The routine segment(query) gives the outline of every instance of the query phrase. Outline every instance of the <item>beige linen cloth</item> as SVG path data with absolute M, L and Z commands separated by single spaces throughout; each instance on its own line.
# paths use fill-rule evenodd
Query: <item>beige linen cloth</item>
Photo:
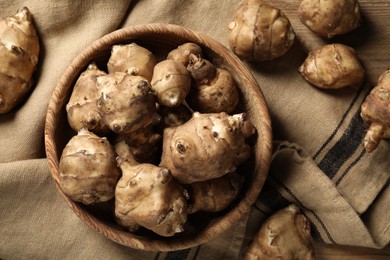
M 356 47 L 365 66 L 370 68 L 364 85 L 337 91 L 325 91 L 317 89 L 304 82 L 297 71 L 309 50 L 326 42 L 313 37 L 302 37 L 311 34 L 298 21 L 296 11 L 299 1 L 270 1 L 277 5 L 289 16 L 298 35 L 296 43 L 286 56 L 272 62 L 247 65 L 256 77 L 269 105 L 274 131 L 275 150 L 269 176 L 258 200 L 249 214 L 231 230 L 206 244 L 191 249 L 174 252 L 144 252 L 119 245 L 92 230 L 77 217 L 58 195 L 45 158 L 43 131 L 46 108 L 57 80 L 71 61 L 81 50 L 100 37 L 119 28 L 138 24 L 158 22 L 178 24 L 208 35 L 227 46 L 227 26 L 239 1 L 229 0 L 190 1 L 180 0 L 105 1 L 91 0 L 80 1 L 68 0 L 46 1 L 11 1 L 0 0 L 0 16 L 13 15 L 21 6 L 27 6 L 33 14 L 41 42 L 41 52 L 38 69 L 34 75 L 36 82 L 34 90 L 24 103 L 11 113 L 0 116 L 0 259 L 238 259 L 264 218 L 274 211 L 295 202 L 312 221 L 314 239 L 327 243 L 381 248 L 387 245 L 390 239 L 390 191 L 389 187 L 390 163 L 390 141 L 382 141 L 378 149 L 369 155 L 363 151 L 361 141 L 366 129 L 359 115 L 360 105 L 381 72 L 387 68 L 383 60 L 389 61 L 389 53 L 381 56 L 372 51 L 380 41 L 390 43 L 390 28 L 372 13 L 373 10 L 389 9 L 390 1 L 360 1 L 366 23 L 360 33 L 373 32 L 369 39 L 364 35 L 355 42 L 350 41 L 348 37 L 336 39 Z

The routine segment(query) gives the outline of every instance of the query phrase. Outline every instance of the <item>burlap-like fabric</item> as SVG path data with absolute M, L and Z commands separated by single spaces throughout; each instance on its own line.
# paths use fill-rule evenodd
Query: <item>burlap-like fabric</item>
M 136 24 L 159 22 L 178 24 L 208 35 L 227 46 L 227 26 L 239 1 L 183 1 L 179 0 L 165 1 L 154 0 L 132 1 L 73 1 L 69 0 L 47 1 L 10 1 L 0 0 L 0 16 L 12 15 L 23 5 L 28 6 L 34 16 L 41 42 L 41 52 L 38 69 L 34 76 L 36 83 L 34 89 L 25 102 L 14 111 L 0 117 L 0 259 L 238 259 L 263 220 L 274 211 L 291 203 L 296 203 L 313 223 L 313 237 L 322 242 L 380 248 L 386 246 L 390 239 L 390 195 L 389 182 L 390 162 L 389 157 L 390 141 L 383 141 L 375 152 L 368 154 L 364 152 L 361 143 L 366 129 L 359 115 L 360 105 L 382 71 L 388 67 L 377 65 L 386 58 L 373 52 L 378 42 L 390 42 L 390 28 L 375 17 L 370 0 L 360 1 L 367 25 L 360 32 L 376 28 L 367 40 L 365 34 L 352 43 L 348 37 L 335 39 L 355 46 L 368 71 L 367 81 L 363 85 L 336 91 L 325 91 L 317 89 L 305 82 L 296 71 L 309 50 L 327 42 L 314 38 L 304 38 L 309 33 L 298 21 L 296 11 L 299 1 L 272 1 L 289 16 L 298 35 L 298 39 L 291 50 L 282 58 L 272 62 L 247 64 L 255 76 L 264 93 L 270 108 L 275 138 L 275 151 L 269 176 L 263 191 L 250 214 L 232 229 L 216 239 L 198 247 L 177 252 L 146 252 L 124 247 L 109 240 L 91 229 L 75 216 L 57 193 L 45 159 L 43 133 L 45 114 L 49 99 L 59 77 L 73 58 L 90 43 L 102 36 L 119 28 Z M 388 7 L 389 1 L 376 1 L 375 11 Z

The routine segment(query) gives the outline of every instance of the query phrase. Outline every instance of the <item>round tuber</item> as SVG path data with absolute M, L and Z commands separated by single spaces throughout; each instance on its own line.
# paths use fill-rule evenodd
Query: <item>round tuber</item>
M 341 44 L 328 44 L 318 49 L 311 51 L 306 59 L 299 69 L 299 71 L 306 81 L 317 87 L 327 89 L 337 89 L 361 83 L 365 76 L 365 72 L 357 57 L 354 49 L 348 46 Z
M 186 68 L 189 62 L 189 58 L 190 54 L 192 54 L 198 56 L 203 56 L 202 50 L 200 46 L 194 43 L 186 43 L 179 46 L 175 49 L 169 52 L 167 56 L 168 61 L 169 60 L 175 60 L 181 63 L 182 63 Z
M 370 93 L 366 98 L 361 107 L 361 116 L 365 122 L 369 127 L 364 139 L 364 147 L 367 152 L 371 152 L 375 150 L 379 144 L 382 138 L 390 138 L 390 69 L 381 74 L 378 81 L 377 86 L 372 89 Z
M 263 61 L 272 60 L 285 54 L 292 47 L 295 37 L 295 33 L 289 20 L 281 10 L 260 0 L 244 0 L 235 12 L 234 21 L 230 22 L 228 26 L 229 31 L 229 45 L 233 52 L 240 58 L 250 61 Z
M 361 24 L 361 17 L 359 4 L 357 0 L 333 0 L 329 1 L 307 0 L 303 0 L 299 6 L 298 13 L 301 22 L 317 35 L 328 38 L 332 38 L 333 36 L 347 33 L 353 30 Z

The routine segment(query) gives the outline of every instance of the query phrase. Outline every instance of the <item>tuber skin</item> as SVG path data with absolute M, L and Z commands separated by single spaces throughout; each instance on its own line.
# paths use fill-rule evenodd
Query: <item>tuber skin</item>
M 255 62 L 272 60 L 282 56 L 290 49 L 294 42 L 295 38 L 295 33 L 289 20 L 282 11 L 278 8 L 265 3 L 261 0 L 244 0 L 239 6 L 235 12 L 233 21 L 229 23 L 228 27 L 229 33 L 229 45 L 232 51 L 239 57 L 246 60 Z
M 187 219 L 187 207 L 184 189 L 176 183 L 172 176 L 167 168 L 161 167 L 146 163 L 140 164 L 135 164 L 119 157 L 118 163 L 122 171 L 122 176 L 117 185 L 115 191 L 115 214 L 117 222 L 121 225 L 127 228 L 130 232 L 134 232 L 141 226 L 150 230 L 164 237 L 169 237 L 184 231 L 184 225 Z
M 299 20 L 312 31 L 321 37 L 330 38 L 334 37 L 336 35 L 344 34 L 354 30 L 356 28 L 361 24 L 360 6 L 357 0 L 333 0 L 329 1 L 309 0 L 303 0 L 298 9 Z
M 230 72 L 224 69 L 216 68 L 212 63 L 207 60 L 191 54 L 189 64 L 187 68 L 191 73 L 191 76 L 194 78 L 195 82 L 188 96 L 187 101 L 193 110 L 203 113 L 214 113 L 225 112 L 229 114 L 233 112 L 239 101 L 239 93 L 235 82 Z
M 364 138 L 363 143 L 366 151 L 371 152 L 375 150 L 378 146 L 382 138 L 390 138 L 390 69 L 381 74 L 378 81 L 377 86 L 372 89 L 370 93 L 366 98 L 361 107 L 361 116 L 364 121 L 369 127 L 367 132 Z
M 110 200 L 114 197 L 115 187 L 120 177 L 120 171 L 116 164 L 114 149 L 105 137 L 102 138 L 85 129 L 81 129 L 67 144 L 64 149 L 61 156 L 59 166 L 59 178 L 62 191 L 73 200 L 87 205 Z
M 191 87 L 191 77 L 185 66 L 179 62 L 174 60 L 163 60 L 154 67 L 153 76 L 151 83 L 152 88 L 157 98 L 157 102 L 162 105 L 172 107 L 176 107 L 180 105 L 185 99 L 189 92 Z
M 253 241 L 242 259 L 247 260 L 258 260 L 262 259 L 277 260 L 283 259 L 296 260 L 311 260 L 315 259 L 314 250 L 310 233 L 310 223 L 304 215 L 300 213 L 299 207 L 293 204 L 276 212 L 267 219 L 262 225 L 260 229 L 255 236 Z
M 129 134 L 156 124 L 161 120 L 160 116 L 156 112 L 155 98 L 151 92 L 151 87 L 148 81 L 144 77 L 131 75 L 124 73 L 117 72 L 111 73 L 105 76 L 102 76 L 97 79 L 97 85 L 100 93 L 101 93 L 100 97 L 97 101 L 97 106 L 105 124 L 114 132 L 118 134 Z
M 158 112 L 161 116 L 162 118 L 161 122 L 161 126 L 163 129 L 169 127 L 175 127 L 183 124 L 189 120 L 190 120 L 192 116 L 192 112 L 188 107 L 183 104 L 177 107 L 173 107 L 159 106 L 158 108 Z
M 145 78 L 150 82 L 152 78 L 154 66 L 157 64 L 157 60 L 153 53 L 147 49 L 135 43 L 131 43 L 126 45 L 114 45 L 112 48 L 111 55 L 108 62 L 107 67 L 109 73 L 120 72 L 124 72 L 136 76 L 141 76 Z
M 165 128 L 163 136 L 163 150 L 160 165 L 169 169 L 177 181 L 183 184 L 188 184 L 217 178 L 229 173 L 235 172 L 237 166 L 246 161 L 249 157 L 252 149 L 246 144 L 244 135 L 241 130 L 246 120 L 244 114 L 238 114 L 230 116 L 224 112 L 218 113 L 203 114 L 195 112 L 190 120 L 184 124 L 177 127 Z
M 181 63 L 186 67 L 188 66 L 189 62 L 189 58 L 190 54 L 191 54 L 202 57 L 203 55 L 202 49 L 199 45 L 189 42 L 191 43 L 186 43 L 179 46 L 175 49 L 169 52 L 167 56 L 167 59 L 171 60 L 175 60 Z
M 74 86 L 70 99 L 66 107 L 68 122 L 73 130 L 78 131 L 85 128 L 95 133 L 107 133 L 109 129 L 107 125 L 103 121 L 99 113 L 96 102 L 100 95 L 97 86 L 97 78 L 106 75 L 106 73 L 99 69 L 95 63 L 91 63 L 86 70 L 82 72 Z
M 306 59 L 299 69 L 299 71 L 306 81 L 319 88 L 328 89 L 338 89 L 361 83 L 365 76 L 365 72 L 357 57 L 355 50 L 348 46 L 341 44 L 328 44 L 318 49 L 311 51 Z
M 192 214 L 199 211 L 214 212 L 218 212 L 223 210 L 227 208 L 237 196 L 241 188 L 243 182 L 243 178 L 236 173 L 229 173 L 218 178 L 205 181 L 201 182 L 197 182 L 190 184 L 187 188 L 190 200 L 193 203 L 188 203 L 188 214 Z
M 0 114 L 6 114 L 18 105 L 32 88 L 32 75 L 37 66 L 40 47 L 39 40 L 33 21 L 32 15 L 27 7 L 23 7 L 14 15 L 0 20 L 0 57 L 1 61 L 0 70 Z

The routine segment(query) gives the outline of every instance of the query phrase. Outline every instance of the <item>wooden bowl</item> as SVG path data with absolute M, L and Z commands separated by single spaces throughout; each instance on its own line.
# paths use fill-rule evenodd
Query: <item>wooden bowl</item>
M 176 25 L 162 24 L 149 24 L 129 27 L 115 31 L 97 40 L 80 53 L 69 65 L 59 80 L 52 95 L 48 108 L 45 125 L 45 148 L 50 170 L 59 192 L 77 216 L 95 230 L 117 243 L 136 249 L 155 251 L 173 251 L 193 247 L 206 242 L 232 227 L 245 214 L 249 212 L 251 206 L 255 201 L 262 188 L 268 172 L 272 145 L 272 140 L 270 119 L 266 102 L 260 88 L 250 72 L 236 56 L 220 43 L 206 36 Z M 69 126 L 66 116 L 65 106 L 69 99 L 74 84 L 81 72 L 85 70 L 89 63 L 94 61 L 104 70 L 113 45 L 135 42 L 151 51 L 160 59 L 164 59 L 169 51 L 186 42 L 192 42 L 201 46 L 207 58 L 217 65 L 230 71 L 235 79 L 240 91 L 240 109 L 244 111 L 257 130 L 257 135 L 250 140 L 253 150 L 251 158 L 243 165 L 239 167 L 238 171 L 245 175 L 245 183 L 239 198 L 227 209 L 218 213 L 201 213 L 191 214 L 188 220 L 190 229 L 171 237 L 161 237 L 151 232 L 143 231 L 133 234 L 118 226 L 113 218 L 112 203 L 93 206 L 87 206 L 70 200 L 62 191 L 59 185 L 59 160 L 62 150 L 71 137 L 76 134 Z

